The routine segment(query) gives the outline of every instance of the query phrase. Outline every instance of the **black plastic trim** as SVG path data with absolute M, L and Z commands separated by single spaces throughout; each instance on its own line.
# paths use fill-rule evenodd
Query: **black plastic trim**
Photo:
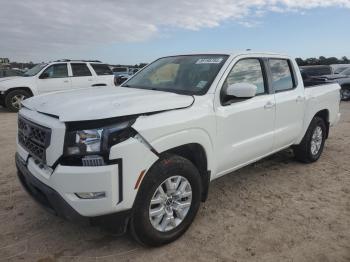
M 118 166 L 118 200 L 117 204 L 121 203 L 123 200 L 123 160 L 121 158 L 117 159 L 109 160 L 108 164 L 117 164 Z

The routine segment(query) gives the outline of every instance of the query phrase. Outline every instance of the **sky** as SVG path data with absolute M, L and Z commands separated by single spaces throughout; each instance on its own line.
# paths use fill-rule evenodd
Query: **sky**
M 96 59 L 113 64 L 134 64 L 151 61 L 162 56 L 189 53 L 212 52 L 235 52 L 245 50 L 276 52 L 288 54 L 295 57 L 342 56 L 350 57 L 350 36 L 349 32 L 350 10 L 350 0 L 145 0 L 54 0 L 0 0 L 0 57 L 8 57 L 11 61 L 26 62 L 30 61 L 37 62 L 66 58 L 73 59 Z

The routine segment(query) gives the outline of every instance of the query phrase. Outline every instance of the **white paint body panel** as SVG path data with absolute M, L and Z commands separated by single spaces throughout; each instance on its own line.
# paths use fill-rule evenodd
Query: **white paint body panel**
M 157 91 L 123 88 L 97 88 L 45 95 L 26 100 L 20 114 L 32 121 L 52 129 L 52 140 L 47 152 L 48 167 L 44 171 L 37 168 L 34 162 L 30 162 L 30 170 L 40 180 L 57 191 L 79 213 L 88 216 L 96 216 L 124 210 L 132 208 L 137 192 L 135 185 L 140 173 L 148 170 L 158 159 L 157 154 L 182 145 L 193 143 L 199 144 L 204 149 L 207 159 L 207 169 L 211 171 L 212 180 L 289 146 L 300 143 L 313 117 L 321 110 L 327 110 L 329 114 L 329 122 L 331 126 L 339 122 L 339 85 L 333 84 L 305 89 L 295 61 L 291 60 L 295 69 L 298 85 L 292 91 L 261 95 L 226 106 L 220 104 L 220 93 L 222 85 L 233 66 L 241 59 L 252 57 L 266 57 L 291 59 L 286 55 L 242 53 L 237 55 L 231 55 L 223 66 L 206 94 L 202 96 L 189 96 Z M 99 167 L 66 167 L 59 165 L 51 171 L 52 164 L 62 155 L 65 131 L 65 122 L 114 118 L 129 115 L 140 115 L 132 127 L 140 134 L 110 148 L 110 160 L 123 159 L 123 201 L 118 204 L 118 164 Z M 76 198 L 74 192 L 88 192 L 107 191 L 107 198 L 98 200 L 83 200 Z M 24 158 L 28 158 L 28 154 L 19 144 L 16 151 Z M 51 117 L 42 113 L 54 115 L 59 118 Z

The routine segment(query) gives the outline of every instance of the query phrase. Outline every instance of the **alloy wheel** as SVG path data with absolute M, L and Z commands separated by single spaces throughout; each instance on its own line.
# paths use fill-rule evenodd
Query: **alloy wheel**
M 156 190 L 151 200 L 149 208 L 149 218 L 152 225 L 155 229 L 161 232 L 166 232 L 176 228 L 185 218 L 191 206 L 192 200 L 192 190 L 191 186 L 189 182 L 185 177 L 181 176 L 172 176 L 163 181 L 160 185 Z

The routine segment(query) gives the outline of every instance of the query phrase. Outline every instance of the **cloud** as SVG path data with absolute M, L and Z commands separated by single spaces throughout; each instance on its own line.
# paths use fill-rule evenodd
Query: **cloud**
M 318 7 L 329 7 L 333 6 L 350 8 L 350 0 L 211 0 L 118 0 L 102 0 L 98 1 L 82 0 L 41 0 L 23 1 L 15 0 L 11 1 L 0 0 L 0 33 L 1 37 L 0 48 L 2 55 L 7 55 L 11 57 L 43 57 L 58 50 L 73 51 L 100 45 L 109 45 L 114 43 L 131 42 L 142 42 L 160 35 L 161 28 L 178 28 L 186 30 L 199 30 L 203 28 L 211 28 L 219 26 L 223 22 L 229 20 L 248 27 L 259 25 L 258 21 L 245 20 L 251 15 L 256 17 L 263 16 L 268 12 L 279 12 L 300 11 Z

